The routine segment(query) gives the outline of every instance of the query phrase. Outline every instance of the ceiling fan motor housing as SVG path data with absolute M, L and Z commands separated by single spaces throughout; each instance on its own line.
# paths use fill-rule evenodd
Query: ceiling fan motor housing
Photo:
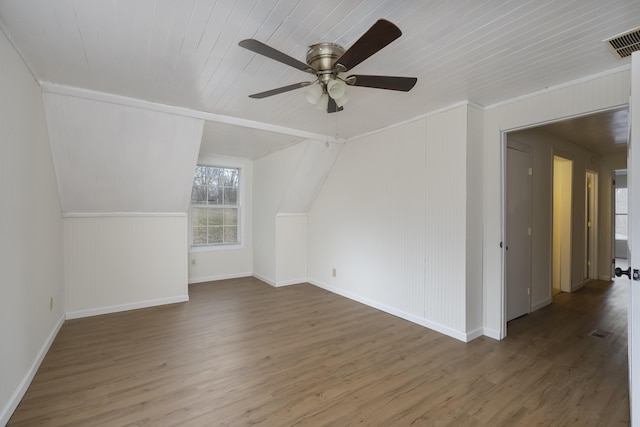
M 326 42 L 328 43 L 319 43 L 310 46 L 306 56 L 306 63 L 315 70 L 319 80 L 326 85 L 333 76 L 337 75 L 337 71 L 334 69 L 334 65 L 337 59 L 341 57 L 345 51 L 342 47 L 336 44 Z

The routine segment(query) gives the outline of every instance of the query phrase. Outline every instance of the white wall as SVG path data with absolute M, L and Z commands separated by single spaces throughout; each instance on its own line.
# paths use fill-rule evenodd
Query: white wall
M 628 69 L 557 88 L 552 88 L 529 96 L 488 107 L 485 111 L 484 133 L 483 182 L 484 189 L 483 212 L 484 225 L 483 250 L 484 322 L 485 334 L 497 338 L 506 335 L 506 325 L 503 320 L 503 251 L 500 247 L 500 243 L 503 239 L 502 210 L 502 177 L 503 151 L 502 132 L 555 120 L 625 105 L 628 101 L 630 92 L 630 77 Z
M 188 300 L 187 281 L 187 216 L 177 214 L 162 216 L 124 216 L 68 217 L 64 219 L 64 248 L 66 283 L 65 289 L 67 318 L 81 317 Z
M 47 350 L 64 319 L 63 294 L 64 278 L 62 248 L 63 234 L 62 217 L 45 120 L 40 88 L 4 34 L 0 31 L 0 194 L 3 203 L 0 212 L 0 343 L 0 425 L 4 425 L 21 399 Z M 50 309 L 51 297 L 54 303 Z
M 133 100 L 115 98 L 108 102 L 89 97 L 103 94 L 78 91 L 77 96 L 48 92 L 43 93 L 47 121 L 59 187 L 61 203 L 65 213 L 160 212 L 186 212 L 190 200 L 191 186 L 203 130 L 203 120 L 154 110 L 155 105 L 150 103 L 147 108 L 124 104 Z
M 302 223 L 306 221 L 306 215 L 322 186 L 342 148 L 342 144 L 331 144 L 327 147 L 323 141 L 308 140 L 254 161 L 253 240 L 253 275 L 274 286 L 287 285 L 306 281 L 306 273 L 307 235 L 301 231 Z M 295 257 L 289 256 L 293 251 L 297 252 Z
M 189 248 L 189 283 L 194 283 L 225 279 L 251 276 L 253 269 L 253 162 L 249 160 L 210 156 L 201 156 L 198 160 L 198 164 L 203 165 L 225 167 L 235 167 L 240 168 L 241 191 L 240 195 L 241 211 L 240 229 L 242 244 L 230 246 L 210 248 Z
M 478 154 L 480 137 L 474 138 L 468 133 L 482 132 L 480 111 L 469 112 L 470 107 L 463 105 L 407 123 L 349 141 L 340 154 L 312 208 L 309 217 L 309 279 L 314 284 L 405 318 L 465 341 L 478 335 L 481 317 L 480 286 L 481 271 L 467 271 L 480 264 L 479 241 L 480 229 L 471 229 L 469 225 L 481 224 L 481 219 L 476 215 L 480 196 L 468 194 L 481 169 L 476 159 L 467 161 L 470 153 Z

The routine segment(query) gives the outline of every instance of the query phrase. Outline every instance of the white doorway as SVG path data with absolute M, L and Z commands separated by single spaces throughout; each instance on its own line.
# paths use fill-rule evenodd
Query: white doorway
M 532 254 L 531 236 L 532 210 L 532 170 L 533 156 L 531 147 L 510 140 L 507 144 L 506 184 L 506 233 L 505 237 L 506 271 L 506 296 L 507 303 L 506 312 L 508 321 L 529 313 L 531 308 L 531 276 Z
M 572 273 L 571 269 L 572 241 L 572 200 L 573 182 L 572 178 L 573 168 L 573 161 L 568 159 L 554 154 L 553 171 L 553 216 L 552 259 L 552 287 L 554 291 L 567 292 L 571 292 L 571 281 Z
M 586 183 L 585 212 L 585 268 L 584 279 L 598 279 L 598 273 L 597 268 L 598 264 L 598 212 L 597 208 L 598 204 L 598 190 L 597 186 L 598 180 L 598 173 L 587 169 L 585 179 Z

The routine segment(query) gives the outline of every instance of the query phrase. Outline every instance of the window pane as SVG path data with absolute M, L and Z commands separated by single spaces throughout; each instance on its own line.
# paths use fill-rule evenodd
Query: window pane
M 628 240 L 628 216 L 625 214 L 620 215 L 616 214 L 615 217 L 615 239 L 620 240 Z
M 228 188 L 224 188 L 224 204 L 227 205 L 237 205 L 237 188 L 230 188 L 226 187 Z
M 237 228 L 235 227 L 224 227 L 224 242 L 227 243 L 237 243 Z
M 224 209 L 224 225 L 237 225 L 238 221 L 238 210 L 236 209 Z
M 213 225 L 223 225 L 224 223 L 224 218 L 223 209 L 219 208 L 211 208 L 207 209 L 209 213 L 209 221 L 208 225 L 212 226 Z
M 627 214 L 628 204 L 628 198 L 627 200 L 628 192 L 628 188 L 617 188 L 615 191 L 615 214 Z
M 206 203 L 207 191 L 206 186 L 194 185 L 192 189 L 192 191 L 191 200 L 192 204 L 201 204 Z
M 193 230 L 193 245 L 206 245 L 207 243 L 207 227 L 194 227 Z
M 215 226 L 213 227 L 209 227 L 208 243 L 211 244 L 223 243 L 223 227 L 219 226 Z
M 222 204 L 222 194 L 220 188 L 216 186 L 209 186 L 207 187 L 208 193 L 207 200 L 209 205 L 218 205 Z
M 195 169 L 191 200 L 192 204 L 191 215 L 193 246 L 214 245 L 229 243 L 238 243 L 239 208 L 223 208 L 223 206 L 239 206 L 238 194 L 239 180 L 239 168 L 224 168 L 198 165 Z
M 202 227 L 207 226 L 207 214 L 208 209 L 204 208 L 193 208 L 192 212 L 193 218 L 193 226 L 196 227 Z

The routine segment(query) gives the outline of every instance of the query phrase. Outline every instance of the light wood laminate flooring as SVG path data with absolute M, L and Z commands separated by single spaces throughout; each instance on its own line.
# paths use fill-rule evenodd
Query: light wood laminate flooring
M 13 426 L 248 426 L 341 426 L 364 425 L 387 426 L 602 426 L 629 425 L 626 307 L 626 283 L 591 282 L 578 292 L 558 294 L 553 304 L 509 323 L 508 337 L 501 342 L 483 336 L 467 344 L 307 284 L 275 289 L 253 278 L 190 285 L 190 302 L 66 321 L 8 425 Z M 588 336 L 595 328 L 613 333 L 604 339 Z

